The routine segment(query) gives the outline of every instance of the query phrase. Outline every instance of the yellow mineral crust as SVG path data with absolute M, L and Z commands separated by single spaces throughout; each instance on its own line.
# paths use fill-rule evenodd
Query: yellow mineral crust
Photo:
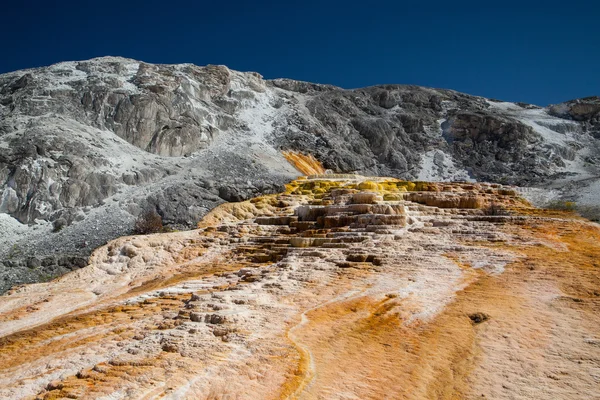
M 494 184 L 410 182 L 397 179 L 328 174 L 305 170 L 308 175 L 288 184 L 284 193 L 221 205 L 207 215 L 193 231 L 120 238 L 94 251 L 89 266 L 47 283 L 17 287 L 0 298 L 0 398 L 5 399 L 155 399 L 482 399 L 584 399 L 598 397 L 600 298 L 600 234 L 599 226 L 568 213 L 535 209 L 517 196 L 515 189 Z

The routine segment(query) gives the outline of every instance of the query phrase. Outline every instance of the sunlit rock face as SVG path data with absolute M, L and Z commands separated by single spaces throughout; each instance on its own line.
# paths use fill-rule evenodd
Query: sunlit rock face
M 259 73 L 234 71 L 225 66 L 159 65 L 118 57 L 103 57 L 90 60 L 62 62 L 51 66 L 0 74 L 0 294 L 16 283 L 45 281 L 79 267 L 95 248 L 115 238 L 133 233 L 138 217 L 149 211 L 158 214 L 170 229 L 188 229 L 216 206 L 226 201 L 242 201 L 264 194 L 281 192 L 284 184 L 298 176 L 297 166 L 303 174 L 348 173 L 427 181 L 483 181 L 533 187 L 530 198 L 542 205 L 554 199 L 573 201 L 584 216 L 600 218 L 598 200 L 600 171 L 597 98 L 580 99 L 545 108 L 527 104 L 496 101 L 449 90 L 403 85 L 386 85 L 348 90 L 332 86 L 282 79 L 266 80 Z M 300 153 L 306 157 L 299 164 L 297 158 Z
M 191 231 L 119 238 L 94 251 L 88 266 L 47 283 L 16 287 L 0 299 L 0 398 L 15 399 L 95 398 L 252 399 L 504 398 L 589 398 L 598 385 L 594 371 L 600 359 L 597 343 L 600 231 L 596 225 L 564 212 L 551 212 L 533 208 L 508 186 L 479 183 L 430 183 L 354 175 L 324 174 L 293 180 L 282 193 L 216 207 Z

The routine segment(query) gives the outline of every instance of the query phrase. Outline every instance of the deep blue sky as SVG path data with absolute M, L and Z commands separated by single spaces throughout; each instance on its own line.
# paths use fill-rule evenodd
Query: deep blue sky
M 385 83 L 413 84 L 453 89 L 487 97 L 545 105 L 585 96 L 600 95 L 600 5 L 597 0 L 579 1 L 425 1 L 328 1 L 324 0 L 230 1 L 107 0 L 101 1 L 15 1 L 10 5 L 6 0 L 0 8 L 2 44 L 0 62 L 0 72 L 51 64 L 60 61 L 85 59 L 106 55 L 118 55 L 155 63 L 225 64 L 233 69 L 258 72 L 267 78 L 286 77 L 352 88 Z

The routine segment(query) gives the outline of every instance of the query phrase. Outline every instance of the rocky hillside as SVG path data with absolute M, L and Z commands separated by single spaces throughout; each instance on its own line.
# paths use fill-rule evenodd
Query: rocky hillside
M 544 189 L 525 192 L 535 199 L 567 198 L 589 211 L 597 206 L 600 134 L 600 98 L 581 99 L 546 108 L 491 100 L 452 91 L 411 86 L 389 85 L 352 90 L 285 79 L 265 80 L 258 74 L 233 71 L 224 66 L 154 65 L 124 58 L 106 57 L 87 61 L 61 63 L 52 66 L 0 75 L 0 293 L 15 283 L 45 280 L 86 264 L 90 251 L 111 239 L 131 233 L 138 217 L 150 211 L 159 215 L 165 225 L 179 229 L 191 227 L 210 210 L 223 202 L 247 199 L 262 193 L 276 192 L 299 173 L 282 154 L 283 150 L 310 154 L 334 172 L 441 181 L 488 181 Z
M 570 213 L 534 209 L 513 190 L 498 184 L 409 182 L 388 178 L 366 178 L 356 175 L 321 175 L 290 182 L 283 193 L 220 205 L 205 217 L 197 230 L 120 238 L 94 251 L 89 265 L 53 281 L 15 288 L 0 299 L 0 399 L 473 399 L 598 399 L 600 374 L 600 227 Z

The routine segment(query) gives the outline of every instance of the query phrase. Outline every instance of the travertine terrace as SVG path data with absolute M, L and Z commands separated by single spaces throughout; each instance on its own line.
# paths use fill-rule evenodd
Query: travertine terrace
M 531 104 L 504 102 L 447 90 L 407 85 L 382 85 L 348 90 L 333 86 L 285 79 L 269 80 L 254 72 L 239 72 L 222 65 L 154 64 L 118 57 L 103 57 L 89 60 L 64 62 L 45 67 L 0 74 L 0 295 L 16 284 L 45 282 L 82 267 L 96 248 L 134 231 L 138 217 L 154 210 L 161 216 L 164 225 L 177 230 L 192 229 L 209 211 L 226 202 L 236 202 L 282 191 L 283 185 L 298 176 L 295 166 L 304 168 L 304 175 L 323 174 L 326 169 L 340 173 L 356 173 L 366 176 L 390 176 L 412 181 L 471 181 L 510 184 L 528 188 L 527 199 L 540 207 L 567 200 L 589 219 L 600 220 L 600 97 L 583 98 L 543 108 Z M 288 150 L 310 154 L 303 158 Z
M 571 215 L 531 208 L 512 188 L 494 184 L 406 182 L 394 179 L 324 174 L 291 181 L 284 193 L 219 206 L 202 220 L 197 230 L 118 239 L 94 251 L 89 266 L 51 282 L 14 288 L 0 299 L 0 399 L 98 398 L 103 399 L 407 399 L 438 398 L 551 399 L 600 398 L 600 231 L 596 225 Z M 302 160 L 313 171 L 310 160 Z

